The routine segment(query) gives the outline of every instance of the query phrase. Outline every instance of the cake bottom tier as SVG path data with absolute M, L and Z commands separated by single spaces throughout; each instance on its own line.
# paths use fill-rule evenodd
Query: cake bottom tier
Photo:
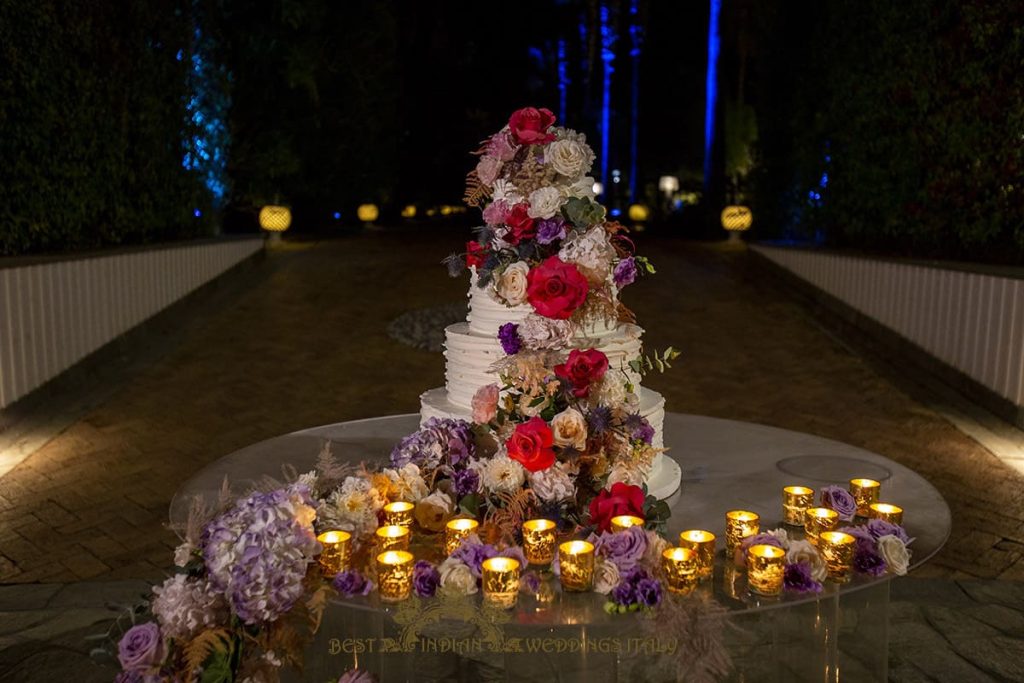
M 680 466 L 664 454 L 660 454 L 655 457 L 647 482 L 649 494 L 661 499 L 667 498 L 678 489 L 681 476 Z M 471 410 L 451 402 L 444 386 L 427 391 L 421 395 L 421 424 L 432 418 L 453 418 L 471 421 Z M 639 413 L 648 420 L 655 431 L 653 445 L 659 448 L 664 447 L 663 432 L 665 413 L 665 402 L 662 394 L 646 388 L 641 388 Z

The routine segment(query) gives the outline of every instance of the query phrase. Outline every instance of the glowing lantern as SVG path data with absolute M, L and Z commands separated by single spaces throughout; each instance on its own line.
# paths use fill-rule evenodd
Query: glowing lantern
M 604 191 L 603 184 L 599 182 L 595 182 L 592 187 L 593 193 L 597 196 L 603 195 Z
M 723 228 L 729 231 L 744 231 L 749 229 L 752 224 L 752 212 L 748 207 L 742 206 L 728 206 L 721 212 L 721 223 Z
M 416 206 L 411 204 L 404 207 L 400 215 L 404 218 L 415 218 L 417 213 Z
M 289 207 L 269 205 L 262 207 L 259 213 L 259 221 L 261 228 L 268 231 L 275 232 L 282 232 L 286 230 L 290 227 L 292 217 Z
M 666 175 L 659 178 L 659 190 L 665 194 L 670 195 L 679 190 L 679 177 Z
M 358 219 L 366 223 L 372 223 L 379 218 L 379 208 L 374 204 L 363 204 L 358 207 L 357 214 Z
M 629 207 L 628 215 L 631 220 L 635 222 L 644 222 L 648 220 L 650 216 L 650 211 L 647 206 L 640 204 L 634 204 Z
M 442 205 L 440 210 L 441 216 L 447 216 L 453 214 L 453 207 L 449 205 Z

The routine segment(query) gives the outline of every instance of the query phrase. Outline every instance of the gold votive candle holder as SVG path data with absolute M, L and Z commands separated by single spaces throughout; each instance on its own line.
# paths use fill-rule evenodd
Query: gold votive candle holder
M 820 533 L 818 546 L 827 568 L 829 579 L 839 583 L 846 583 L 851 579 L 854 555 L 856 548 L 856 538 L 849 534 L 836 531 L 826 531 Z
M 591 590 L 595 564 L 595 545 L 586 541 L 568 541 L 559 545 L 559 564 L 561 585 L 565 591 L 574 592 L 583 592 Z
M 505 609 L 509 609 L 515 606 L 519 590 L 520 574 L 520 563 L 516 559 L 501 557 L 486 559 L 481 566 L 481 575 L 484 600 L 489 603 Z
M 556 523 L 546 519 L 534 519 L 523 523 L 522 527 L 523 539 L 523 552 L 529 564 L 541 566 L 551 564 L 554 558 L 556 534 Z
M 819 534 L 825 531 L 831 531 L 835 529 L 838 524 L 839 518 L 838 513 L 828 508 L 818 507 L 814 508 L 808 508 L 805 513 L 805 522 L 804 526 L 806 537 L 811 543 L 817 545 Z
M 759 515 L 753 512 L 741 510 L 734 510 L 726 512 L 726 549 L 730 555 L 734 552 L 735 548 L 739 546 L 743 539 L 757 534 L 759 530 Z
M 411 533 L 408 527 L 396 525 L 380 526 L 375 533 L 380 553 L 392 550 L 408 550 Z
M 716 548 L 716 537 L 713 533 L 703 530 L 687 530 L 680 533 L 679 545 L 683 548 L 688 548 L 694 551 L 696 556 L 698 578 L 702 581 L 711 577 L 713 573 Z
M 805 519 L 805 512 L 807 508 L 813 507 L 814 489 L 802 486 L 788 486 L 783 489 L 783 510 L 784 514 L 783 519 L 784 524 L 798 526 L 803 526 Z
M 333 576 L 349 568 L 351 557 L 351 533 L 341 530 L 331 530 L 317 536 L 317 541 L 321 544 L 322 548 L 318 561 L 324 576 Z
M 460 518 L 449 521 L 446 525 L 444 542 L 445 554 L 450 555 L 459 547 L 463 539 L 476 532 L 479 526 L 479 522 L 473 519 L 467 518 Z
M 782 593 L 786 551 L 776 546 L 762 544 L 751 546 L 747 552 L 747 561 L 748 587 L 754 593 L 767 596 L 776 596 Z
M 696 587 L 699 577 L 697 552 L 689 548 L 678 547 L 666 549 L 662 554 L 662 569 L 666 579 L 666 585 L 670 592 L 681 594 L 688 594 Z
M 391 526 L 396 526 L 411 527 L 413 523 L 413 516 L 414 504 L 409 502 L 401 501 L 386 504 L 383 509 L 384 513 L 385 524 Z
M 880 519 L 898 525 L 902 525 L 903 515 L 903 509 L 895 505 L 884 503 L 874 503 L 869 506 L 869 518 L 874 519 Z
M 620 532 L 634 526 L 644 526 L 644 519 L 640 517 L 631 515 L 621 515 L 613 517 L 610 521 L 610 530 L 614 533 Z
M 378 590 L 381 600 L 387 602 L 395 602 L 407 599 L 411 593 L 413 574 L 413 556 L 410 552 L 402 550 L 394 550 L 381 553 L 377 556 Z
M 857 516 L 862 517 L 868 517 L 871 505 L 878 502 L 880 490 L 880 482 L 871 479 L 861 478 L 855 478 L 850 480 L 849 485 L 849 490 L 851 494 L 855 499 L 857 504 Z

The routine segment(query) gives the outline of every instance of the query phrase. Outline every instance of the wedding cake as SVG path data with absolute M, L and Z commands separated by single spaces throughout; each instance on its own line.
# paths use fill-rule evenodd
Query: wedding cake
M 649 494 L 664 499 L 679 487 L 680 467 L 663 453 L 664 397 L 641 385 L 643 372 L 675 356 L 644 358 L 641 338 L 643 331 L 619 300 L 620 291 L 653 267 L 643 258 L 634 255 L 624 227 L 606 219 L 604 208 L 594 200 L 594 179 L 587 174 L 595 157 L 581 133 L 552 126 L 554 119 L 548 110 L 528 108 L 514 113 L 507 126 L 482 144 L 478 166 L 469 175 L 466 201 L 481 208 L 486 225 L 477 230 L 477 240 L 467 243 L 466 254 L 448 259 L 452 274 L 470 270 L 467 320 L 445 329 L 446 384 L 421 395 L 421 421 L 425 424 L 432 418 L 456 418 L 484 424 L 493 420 L 487 408 L 496 395 L 522 419 L 554 411 L 557 400 L 540 392 L 520 392 L 514 404 L 507 395 L 509 387 L 521 380 L 524 368 L 542 366 L 555 378 L 568 358 L 595 357 L 605 370 L 591 397 L 589 390 L 578 413 L 590 423 L 603 419 L 606 409 L 648 434 L 653 455 L 633 469 L 621 465 L 611 478 L 647 486 Z

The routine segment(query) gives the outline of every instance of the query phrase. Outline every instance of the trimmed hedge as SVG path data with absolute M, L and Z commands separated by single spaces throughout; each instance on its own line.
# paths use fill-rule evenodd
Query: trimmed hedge
M 182 135 L 186 122 L 187 72 L 191 33 L 190 3 L 167 0 L 134 0 L 128 3 L 109 3 L 0 0 L 0 175 L 0 255 L 93 248 L 103 245 L 159 241 L 210 233 L 208 196 L 198 177 L 182 168 Z M 193 209 L 201 208 L 204 219 L 194 218 Z

